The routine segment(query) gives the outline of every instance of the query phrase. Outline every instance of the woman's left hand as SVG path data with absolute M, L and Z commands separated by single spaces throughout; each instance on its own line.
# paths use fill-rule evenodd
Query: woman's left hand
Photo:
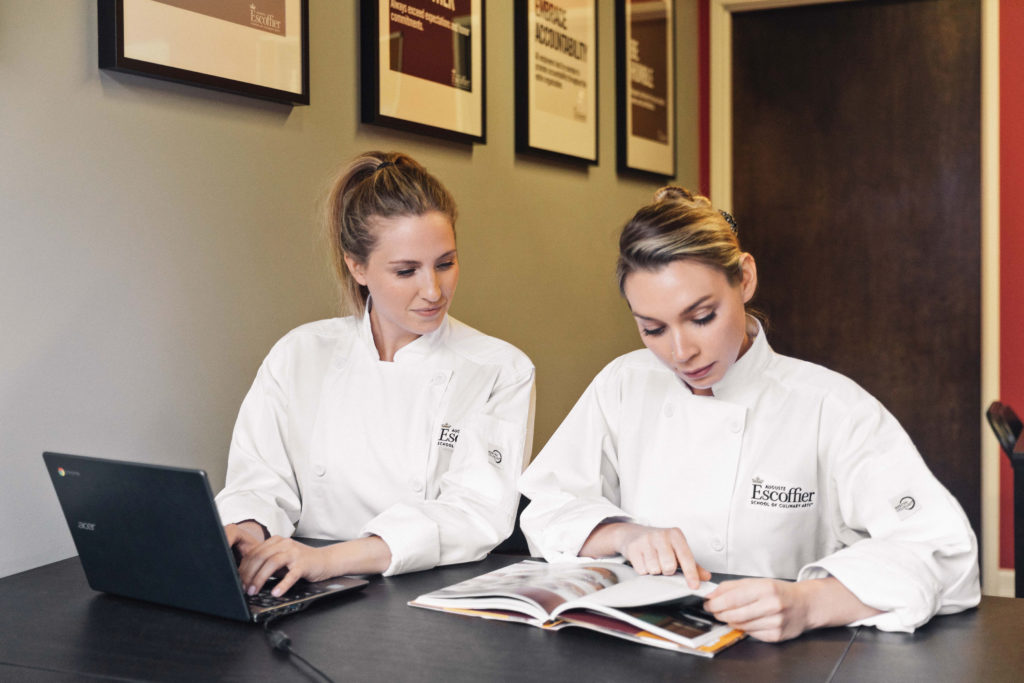
M 285 592 L 300 579 L 312 581 L 324 580 L 336 575 L 329 570 L 326 548 L 315 548 L 288 538 L 273 536 L 256 547 L 249 550 L 244 556 L 239 566 L 239 573 L 243 586 L 250 595 L 257 593 L 271 576 L 284 572 L 277 584 L 271 592 L 278 597 Z
M 384 572 L 391 564 L 391 551 L 385 541 L 377 536 L 371 535 L 318 548 L 312 547 L 289 538 L 273 536 L 247 552 L 239 566 L 239 574 L 244 588 L 251 595 L 259 591 L 270 577 L 276 574 L 281 577 L 271 592 L 276 596 L 282 595 L 300 579 L 319 581 L 347 574 L 374 574 Z
M 732 627 L 744 630 L 753 637 L 763 641 L 777 642 L 797 637 L 805 631 L 819 627 L 844 625 L 881 613 L 859 601 L 835 576 L 819 579 L 795 582 L 763 578 L 723 581 L 707 598 L 704 609 Z

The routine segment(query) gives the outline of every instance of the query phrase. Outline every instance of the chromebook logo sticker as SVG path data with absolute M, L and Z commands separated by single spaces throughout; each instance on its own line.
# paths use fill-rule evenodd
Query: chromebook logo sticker
M 57 470 L 59 476 L 64 477 L 66 476 L 66 472 L 63 467 L 59 467 Z

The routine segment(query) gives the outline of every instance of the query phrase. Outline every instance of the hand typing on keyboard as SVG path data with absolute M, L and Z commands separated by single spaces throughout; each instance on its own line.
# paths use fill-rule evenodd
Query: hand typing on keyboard
M 300 580 L 293 585 L 291 589 L 279 597 L 273 594 L 271 588 L 277 584 L 273 578 L 266 583 L 262 590 L 254 595 L 249 595 L 247 600 L 250 605 L 257 607 L 275 607 L 279 605 L 303 599 L 324 592 L 329 589 L 322 585 L 312 584 L 304 580 Z
M 249 520 L 243 522 L 225 525 L 224 529 L 228 544 L 234 553 L 236 564 L 240 564 L 242 559 L 247 553 L 261 544 L 265 540 L 264 528 L 257 522 Z
M 391 563 L 390 549 L 381 537 L 373 536 L 342 542 L 319 548 L 309 546 L 289 538 L 274 536 L 254 544 L 251 534 L 237 540 L 242 558 L 239 567 L 239 576 L 248 595 L 256 595 L 273 576 L 281 577 L 271 589 L 271 595 L 278 597 L 284 594 L 300 579 L 315 582 L 346 574 L 372 574 L 384 572 Z

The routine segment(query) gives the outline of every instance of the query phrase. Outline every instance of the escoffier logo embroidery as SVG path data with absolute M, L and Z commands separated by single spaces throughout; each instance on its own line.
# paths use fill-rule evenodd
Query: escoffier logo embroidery
M 890 502 L 899 519 L 903 520 L 915 513 L 919 506 L 915 498 L 908 491 L 891 499 Z
M 437 445 L 444 448 L 453 449 L 459 437 L 460 430 L 445 422 L 441 427 L 440 434 L 437 441 Z
M 766 508 L 785 509 L 795 509 L 813 507 L 816 491 L 808 491 L 799 486 L 789 486 L 782 484 L 774 484 L 766 482 L 761 477 L 753 477 L 749 504 Z
M 909 496 L 903 496 L 899 501 L 894 507 L 895 511 L 900 512 L 908 511 L 913 510 L 916 505 L 915 499 Z

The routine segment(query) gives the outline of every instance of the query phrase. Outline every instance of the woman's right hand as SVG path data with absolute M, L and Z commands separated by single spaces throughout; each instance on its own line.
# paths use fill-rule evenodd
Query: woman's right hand
M 583 556 L 600 557 L 618 553 L 625 557 L 639 574 L 674 574 L 677 569 L 681 570 L 691 588 L 697 588 L 701 581 L 711 580 L 711 573 L 697 563 L 682 531 L 678 528 L 664 528 L 647 526 L 629 522 L 613 522 L 597 526 L 578 553 Z
M 263 527 L 255 521 L 243 521 L 245 522 L 226 524 L 224 529 L 228 544 L 235 552 L 239 561 L 255 548 L 264 542 L 265 537 Z

